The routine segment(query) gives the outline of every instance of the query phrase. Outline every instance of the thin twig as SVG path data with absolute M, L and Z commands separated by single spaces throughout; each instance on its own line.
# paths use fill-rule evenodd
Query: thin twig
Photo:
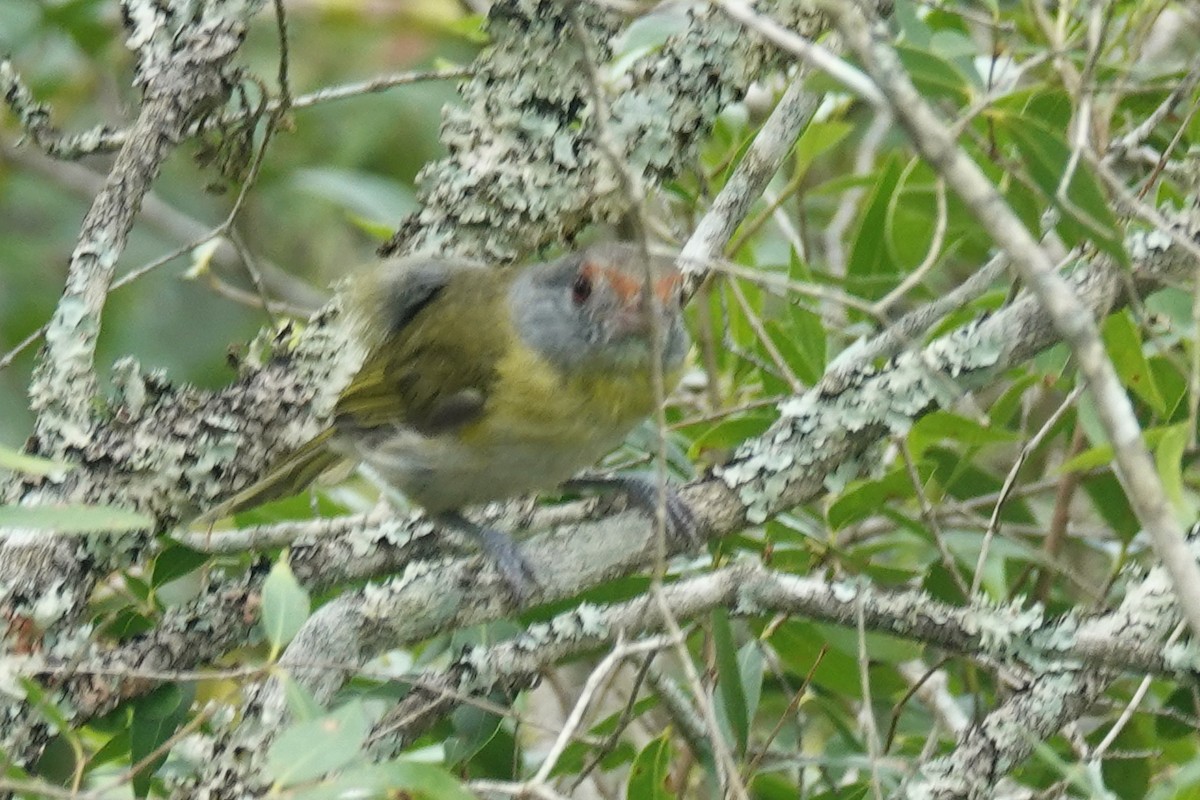
M 1027 459 L 1068 411 L 1077 401 L 1083 390 L 1082 384 L 1074 387 L 1064 400 L 1039 429 L 1024 445 L 1007 474 L 994 507 L 982 542 L 970 591 L 972 597 L 979 591 L 991 541 L 999 530 L 1001 513 L 1015 484 L 1020 470 Z
M 657 636 L 630 643 L 618 641 L 613 648 L 591 672 L 571 713 L 565 721 L 538 770 L 528 783 L 532 786 L 544 785 L 575 733 L 581 726 L 586 713 L 601 685 L 615 669 L 631 656 L 643 653 L 654 653 L 674 643 L 671 636 Z

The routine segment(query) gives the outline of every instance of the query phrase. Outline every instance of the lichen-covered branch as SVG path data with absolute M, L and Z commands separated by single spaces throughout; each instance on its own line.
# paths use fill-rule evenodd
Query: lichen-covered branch
M 55 158 L 73 159 L 85 154 L 113 150 L 123 144 L 126 138 L 123 132 L 117 132 L 107 125 L 102 125 L 85 132 L 69 135 L 58 130 L 51 121 L 51 112 L 45 104 L 37 102 L 9 58 L 1 58 L 0 63 L 0 96 L 18 118 L 21 127 L 36 146 Z
M 861 603 L 867 630 L 889 633 L 998 664 L 1040 669 L 1051 662 L 1059 669 L 1070 663 L 1158 673 L 1188 674 L 1195 666 L 1197 655 L 1192 649 L 1176 653 L 1170 667 L 1161 655 L 1157 638 L 1144 641 L 1111 635 L 1111 622 L 1098 617 L 1084 621 L 1073 615 L 1057 620 L 1045 620 L 1039 609 L 1027 609 L 1018 604 L 994 607 L 954 607 L 933 600 L 922 592 L 880 592 L 864 582 L 848 583 L 777 573 L 749 563 L 680 581 L 665 588 L 664 601 L 678 620 L 686 621 L 716 607 L 727 607 L 737 614 L 752 616 L 783 614 L 853 627 Z M 581 606 L 535 626 L 514 639 L 495 646 L 469 648 L 450 666 L 412 676 L 413 690 L 375 726 L 376 745 L 390 751 L 404 747 L 467 698 L 515 691 L 535 684 L 540 674 L 555 664 L 614 643 L 620 637 L 636 636 L 662 629 L 660 606 L 644 597 L 601 608 Z
M 714 471 L 744 502 L 747 520 L 756 523 L 812 497 L 829 481 L 836 483 L 861 472 L 858 458 L 887 435 L 904 433 L 924 412 L 956 400 L 964 390 L 984 384 L 1012 364 L 1020 363 L 1058 338 L 1053 326 L 1034 296 L 1024 292 L 1010 307 L 939 338 L 923 349 L 902 352 L 878 368 L 869 363 L 842 366 L 838 388 L 818 389 L 785 400 L 780 406 L 780 418 L 767 433 L 741 445 L 730 460 Z M 1196 267 L 1191 255 L 1162 232 L 1132 234 L 1126 244 L 1135 261 L 1134 277 L 1147 289 L 1163 280 L 1183 279 Z M 1122 269 L 1101 257 L 1097 266 L 1078 269 L 1067 278 L 1080 302 L 1090 313 L 1102 316 L 1119 300 L 1123 286 Z M 1193 239 L 1200 235 L 1200 212 L 1189 206 L 1171 220 L 1180 235 Z
M 153 482 L 140 472 L 160 466 L 162 454 L 151 455 L 150 445 L 173 437 L 177 444 L 205 428 L 200 413 L 206 409 L 194 392 L 172 410 L 190 409 L 191 426 L 154 430 L 153 439 L 123 439 L 114 447 L 112 433 L 130 428 L 120 414 L 157 401 L 162 381 L 129 379 L 125 407 L 114 410 L 115 421 L 105 426 L 100 419 L 93 359 L 102 311 L 118 257 L 144 197 L 163 162 L 196 115 L 221 102 L 230 87 L 227 65 L 240 44 L 246 19 L 255 9 L 256 3 L 210 2 L 183 21 L 150 3 L 128 2 L 130 46 L 140 54 L 136 81 L 143 91 L 143 105 L 101 191 L 87 213 L 70 263 L 65 289 L 46 331 L 46 343 L 30 387 L 30 405 L 37 415 L 30 450 L 78 465 L 57 482 L 46 478 L 10 482 L 1 493 L 6 502 L 34 504 L 51 500 L 102 503 L 155 511 L 160 518 L 181 514 L 181 502 L 167 513 L 163 499 L 143 490 L 151 485 L 164 486 L 172 479 L 162 474 Z M 26 620 L 39 630 L 83 612 L 83 600 L 91 591 L 95 567 L 108 561 L 106 549 L 120 550 L 136 537 L 105 543 L 50 537 L 39 531 L 5 530 L 0 556 L 0 608 L 9 622 Z M 201 458 L 191 442 L 188 451 Z
M 425 168 L 421 175 L 420 210 L 406 221 L 383 251 L 448 251 L 508 262 L 540 246 L 571 240 L 588 222 L 612 222 L 630 210 L 612 165 L 602 151 L 591 119 L 594 113 L 577 43 L 562 31 L 570 30 L 569 7 L 518 0 L 504 0 L 493 6 L 490 28 L 494 43 L 477 59 L 475 73 L 462 87 L 462 105 L 447 112 L 442 137 L 451 155 Z M 686 28 L 613 82 L 611 116 L 604 125 L 621 149 L 625 168 L 648 185 L 656 185 L 690 167 L 702 138 L 719 112 L 742 93 L 777 58 L 773 49 L 710 6 L 689 8 Z M 621 20 L 599 4 L 583 3 L 576 8 L 586 29 L 593 34 L 596 56 L 603 62 L 611 53 L 610 38 Z M 786 24 L 816 35 L 825 22 L 805 0 L 776 0 L 765 4 Z
M 0 62 L 0 95 L 17 116 L 21 127 L 38 148 L 51 158 L 62 160 L 75 160 L 84 156 L 118 151 L 128 139 L 131 131 L 104 125 L 76 134 L 64 134 L 51 123 L 51 111 L 46 104 L 37 102 L 20 77 L 10 59 L 4 57 Z M 323 89 L 293 98 L 290 109 L 301 109 L 347 98 L 386 91 L 392 88 L 424 81 L 447 80 L 466 77 L 471 73 L 461 67 L 386 74 L 369 80 Z M 214 117 L 195 119 L 186 132 L 189 136 L 246 121 L 251 115 L 260 113 L 259 109 L 228 112 Z M 266 113 L 280 109 L 280 100 L 270 100 L 265 107 Z
M 136 83 L 143 89 L 143 104 L 104 186 L 84 218 L 77 243 L 70 261 L 65 289 L 46 331 L 46 345 L 30 386 L 30 404 L 37 417 L 33 450 L 59 459 L 89 442 L 97 397 L 93 360 L 101 315 L 116 264 L 142 201 L 162 164 L 197 115 L 223 101 L 232 86 L 225 68 L 244 37 L 245 16 L 229 13 L 222 2 L 209 4 L 200 18 L 172 28 L 165 12 L 151 11 L 149 5 L 130 3 L 126 10 L 138 9 L 154 18 L 131 26 L 130 43 L 140 54 Z M 237 9 L 247 15 L 252 8 Z
M 989 713 L 981 723 L 971 728 L 950 755 L 923 766 L 918 780 L 909 785 L 905 796 L 914 800 L 950 800 L 960 798 L 976 800 L 992 796 L 995 781 L 1021 763 L 1044 740 L 1055 734 L 1064 724 L 1079 717 L 1104 691 L 1116 676 L 1114 671 L 1090 665 L 1083 669 L 1071 661 L 1051 660 L 1038 664 L 1038 670 L 1001 705 Z M 1180 619 L 1170 574 L 1162 567 L 1155 567 L 1141 580 L 1133 581 L 1117 611 L 1083 622 L 1081 629 L 1097 641 L 1151 641 L 1162 640 Z M 1189 557 L 1195 558 L 1196 531 L 1193 527 Z
M 854 627 L 861 612 L 866 629 L 915 640 L 936 648 L 966 654 L 1025 676 L 1050 672 L 1055 690 L 1070 690 L 1061 706 L 1085 702 L 1088 682 L 1079 678 L 1081 665 L 1113 673 L 1125 670 L 1188 674 L 1197 666 L 1196 650 L 1184 647 L 1165 660 L 1159 650 L 1159 640 L 1179 618 L 1153 587 L 1161 586 L 1161 568 L 1133 588 L 1127 601 L 1113 614 L 1084 618 L 1074 615 L 1047 621 L 1040 610 L 1020 605 L 954 607 L 931 599 L 924 591 L 890 592 L 875 589 L 865 582 L 835 582 L 774 572 L 756 564 L 745 564 L 678 581 L 664 588 L 662 601 L 678 621 L 688 621 L 716 607 L 729 607 L 735 614 L 753 616 L 783 614 Z M 469 647 L 448 667 L 396 679 L 412 685 L 412 691 L 377 723 L 372 739 L 377 750 L 387 755 L 408 745 L 462 702 L 497 692 L 512 693 L 534 685 L 545 668 L 624 639 L 661 631 L 664 626 L 660 604 L 645 596 L 604 607 L 580 605 L 499 645 Z M 327 606 L 317 614 L 325 618 L 308 629 L 310 640 L 291 650 L 281 664 L 289 674 L 317 691 L 318 699 L 329 698 L 346 676 L 318 657 L 323 653 L 347 654 L 346 624 L 372 625 Z M 244 719 L 235 735 L 241 754 L 261 752 L 286 714 L 281 685 L 269 681 L 253 699 L 254 715 Z M 235 779 L 241 788 L 254 787 L 261 763 L 247 755 L 234 767 L 215 756 L 227 749 L 219 736 L 193 745 L 214 748 L 212 772 L 177 787 L 183 795 L 213 781 Z M 361 613 L 372 618 L 407 609 L 371 606 L 360 606 Z M 1036 701 L 1044 701 L 1042 686 L 1030 683 Z M 295 649 L 314 660 L 305 664 Z
M 53 728 L 22 703 L 13 701 L 24 696 L 18 677 L 45 679 L 68 716 L 78 724 L 111 711 L 120 701 L 142 695 L 157 685 L 161 675 L 210 665 L 226 652 L 255 642 L 262 587 L 270 562 L 260 558 L 248 569 L 226 574 L 220 569 L 211 574 L 207 587 L 197 598 L 164 612 L 150 632 L 114 647 L 87 640 L 88 625 L 56 638 L 52 648 L 19 656 L 10 654 L 0 659 L 0 746 L 0 750 L 24 763 L 33 759 L 53 733 Z M 394 572 L 410 561 L 428 558 L 445 547 L 445 542 L 434 542 L 432 525 L 415 515 L 399 516 L 379 509 L 368 514 L 327 521 L 323 528 L 310 527 L 310 538 L 292 540 L 290 566 L 309 591 L 319 592 L 336 584 Z
M 302 443 L 317 431 L 317 419 L 331 412 L 337 396 L 335 387 L 348 381 L 357 348 L 335 305 L 323 312 L 299 346 L 260 368 L 252 368 L 235 384 L 216 393 L 172 386 L 159 374 L 142 375 L 133 364 L 119 371 L 119 396 L 111 406 L 111 420 L 95 426 L 86 442 L 73 448 L 68 460 L 78 465 L 59 481 L 28 479 L 9 488 L 6 499 L 33 503 L 65 499 L 133 508 L 153 515 L 163 530 L 255 480 L 278 453 Z M 39 608 L 38 627 L 52 631 L 57 622 L 80 610 L 78 602 L 90 592 L 91 580 L 83 572 L 103 573 L 143 556 L 152 539 L 148 530 L 101 537 L 51 537 L 42 532 L 9 531 L 0 545 L 0 592 L 11 615 L 33 616 L 32 608 Z
M 46 331 L 46 343 L 30 388 L 31 408 L 38 414 L 31 449 L 75 464 L 62 479 L 13 481 L 3 490 L 4 501 L 30 503 L 69 500 L 150 510 L 165 523 L 216 492 L 201 490 L 220 466 L 222 449 L 201 450 L 241 427 L 240 406 L 257 398 L 243 387 L 225 393 L 230 401 L 220 410 L 198 391 L 171 391 L 159 377 L 124 372 L 124 396 L 107 423 L 101 423 L 93 361 L 101 315 L 115 266 L 142 201 L 162 164 L 196 116 L 222 102 L 231 85 L 226 67 L 241 43 L 246 19 L 255 11 L 256 3 L 207 3 L 181 21 L 157 4 L 128 2 L 130 46 L 139 53 L 138 81 L 144 101 L 102 188 L 85 217 L 69 267 L 66 288 Z M 49 658 L 74 658 L 88 648 L 90 625 L 67 626 L 84 613 L 96 576 L 127 555 L 143 553 L 148 533 L 110 538 L 56 538 L 39 531 L 5 530 L 0 555 L 0 611 L 9 642 L 16 635 L 44 634 L 39 642 L 16 642 Z M 33 758 L 50 732 L 19 698 L 6 692 L 0 717 L 5 753 Z M 5 64 L 6 95 L 43 121 L 24 94 L 10 66 Z M 258 396 L 259 409 L 271 408 L 277 399 L 301 394 L 307 403 L 311 389 Z M 162 415 L 143 414 L 149 405 L 166 411 Z

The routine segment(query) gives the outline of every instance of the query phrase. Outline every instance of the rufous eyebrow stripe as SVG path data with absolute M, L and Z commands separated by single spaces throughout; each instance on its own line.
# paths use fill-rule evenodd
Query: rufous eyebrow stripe
M 667 303 L 676 299 L 683 282 L 683 277 L 680 272 L 673 270 L 670 274 L 656 281 L 654 285 L 654 290 L 656 294 L 662 302 Z
M 584 264 L 581 271 L 584 276 L 593 281 L 600 275 L 611 285 L 619 297 L 628 302 L 639 298 L 646 281 L 644 276 L 630 273 L 629 271 L 589 261 Z M 664 303 L 669 302 L 674 296 L 682 283 L 682 275 L 673 269 L 669 274 L 654 281 L 653 290 L 656 296 Z

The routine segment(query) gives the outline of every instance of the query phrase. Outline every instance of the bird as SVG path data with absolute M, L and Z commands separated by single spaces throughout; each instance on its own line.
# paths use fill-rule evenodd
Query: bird
M 538 581 L 515 543 L 502 531 L 470 521 L 461 513 L 467 507 L 559 487 L 570 489 L 617 488 L 647 512 L 657 507 L 660 489 L 651 480 L 632 475 L 615 478 L 577 477 L 620 444 L 633 427 L 656 410 L 655 354 L 664 392 L 670 392 L 682 374 L 689 343 L 682 317 L 681 275 L 669 258 L 650 256 L 640 244 L 614 241 L 598 243 L 548 262 L 495 267 L 470 259 L 415 255 L 390 261 L 350 289 L 349 306 L 357 311 L 367 346 L 362 364 L 337 401 L 330 426 L 268 469 L 264 477 L 221 507 L 227 513 L 296 493 L 342 460 L 357 461 L 437 521 L 472 535 L 518 598 L 528 597 Z M 666 495 L 668 533 L 696 544 L 694 523 L 687 507 L 671 489 Z

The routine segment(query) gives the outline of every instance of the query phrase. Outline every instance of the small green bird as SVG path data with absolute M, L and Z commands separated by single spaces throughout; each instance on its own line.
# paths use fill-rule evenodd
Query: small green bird
M 639 246 L 605 242 L 545 264 L 495 268 L 468 261 L 417 257 L 393 262 L 359 287 L 352 301 L 365 315 L 364 331 L 372 343 L 362 366 L 338 401 L 331 426 L 285 459 L 262 480 L 226 504 L 236 510 L 295 493 L 339 461 L 357 459 L 433 517 L 474 535 L 519 596 L 536 583 L 515 544 L 504 533 L 475 525 L 460 514 L 463 507 L 563 485 L 579 488 L 614 483 L 645 509 L 653 508 L 658 495 L 655 485 L 637 478 L 568 480 L 618 446 L 632 428 L 654 411 L 652 332 L 660 331 L 662 381 L 668 392 L 678 383 L 689 342 L 681 318 L 681 276 L 669 260 L 653 258 L 647 265 Z M 689 512 L 673 494 L 668 499 L 668 523 L 671 534 L 695 539 Z

